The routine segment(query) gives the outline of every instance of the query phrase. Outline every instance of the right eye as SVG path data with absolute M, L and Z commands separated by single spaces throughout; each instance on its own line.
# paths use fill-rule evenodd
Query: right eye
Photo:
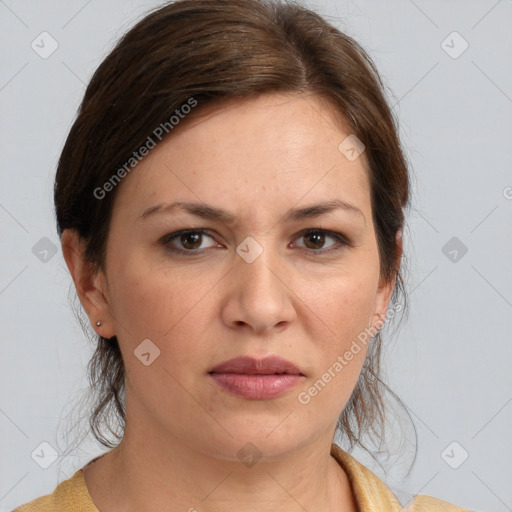
M 171 233 L 163 237 L 161 241 L 163 245 L 171 251 L 176 253 L 192 255 L 202 253 L 208 248 L 201 248 L 205 236 L 214 240 L 207 230 L 203 229 L 196 229 L 194 230 L 182 230 Z M 176 246 L 176 244 L 180 244 L 181 248 Z M 211 245 L 208 247 L 213 247 L 216 245 Z

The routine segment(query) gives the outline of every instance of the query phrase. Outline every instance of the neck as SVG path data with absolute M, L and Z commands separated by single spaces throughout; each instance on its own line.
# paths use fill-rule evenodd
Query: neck
M 187 445 L 167 431 L 159 433 L 154 427 L 131 421 L 127 417 L 127 426 L 123 440 L 120 445 L 106 454 L 99 460 L 84 469 L 84 477 L 91 496 L 98 509 L 106 512 L 158 510 L 181 510 L 191 512 L 250 512 L 263 509 L 269 512 L 353 512 L 357 511 L 347 475 L 330 454 L 333 432 L 327 433 L 310 444 L 303 446 L 272 460 L 261 459 L 253 465 L 248 461 L 242 462 L 236 458 L 228 459 L 217 454 Z

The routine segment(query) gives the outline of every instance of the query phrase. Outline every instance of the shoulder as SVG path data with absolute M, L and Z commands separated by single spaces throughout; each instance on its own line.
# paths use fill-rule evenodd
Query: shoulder
M 13 512 L 52 512 L 56 510 L 54 505 L 52 503 L 52 494 L 47 494 L 49 495 L 42 496 L 30 502 L 20 506 L 14 509 Z
M 78 469 L 71 478 L 60 483 L 51 494 L 44 495 L 14 509 L 13 512 L 98 512 L 88 492 L 83 476 L 82 469 Z
M 422 495 L 418 495 L 415 499 L 410 506 L 405 508 L 404 512 L 470 512 L 468 509 L 462 508 L 433 497 Z
M 386 484 L 381 480 L 370 470 L 360 463 L 353 457 L 333 443 L 332 445 L 331 454 L 343 468 L 349 479 L 359 509 L 372 512 L 470 512 L 469 510 L 452 505 L 444 501 L 428 496 L 420 495 L 415 497 L 413 501 L 408 505 L 402 506 Z

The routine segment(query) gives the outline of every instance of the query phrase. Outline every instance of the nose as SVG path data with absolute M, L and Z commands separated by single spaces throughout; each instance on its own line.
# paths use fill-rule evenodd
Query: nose
M 285 265 L 277 255 L 270 254 L 270 250 L 264 249 L 261 255 L 250 264 L 237 255 L 233 263 L 234 267 L 227 277 L 230 282 L 223 306 L 222 317 L 225 324 L 231 328 L 251 331 L 254 334 L 267 334 L 274 330 L 282 331 L 294 320 L 296 313 L 293 302 L 295 296 L 290 285 L 290 272 L 286 270 Z

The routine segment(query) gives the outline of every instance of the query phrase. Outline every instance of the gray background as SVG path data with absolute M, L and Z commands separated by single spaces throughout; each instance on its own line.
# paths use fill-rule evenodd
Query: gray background
M 390 100 L 399 119 L 401 134 L 413 171 L 413 207 L 409 216 L 406 240 L 409 271 L 410 315 L 398 335 L 387 339 L 387 375 L 391 386 L 409 407 L 418 431 L 418 457 L 408 478 L 395 462 L 386 476 L 363 452 L 355 454 L 394 488 L 399 487 L 405 503 L 411 493 L 430 494 L 474 510 L 490 512 L 512 511 L 512 347 L 509 328 L 512 309 L 512 69 L 512 0 L 447 1 L 419 0 L 370 1 L 319 0 L 307 4 L 324 14 L 338 17 L 337 25 L 360 42 L 370 52 L 392 93 Z M 68 295 L 71 281 L 63 260 L 53 221 L 52 186 L 57 159 L 89 77 L 113 44 L 154 2 L 130 1 L 30 1 L 0 0 L 1 67 L 0 71 L 1 157 L 0 221 L 1 225 L 0 303 L 2 351 L 0 380 L 0 512 L 53 490 L 54 486 L 103 450 L 87 440 L 79 450 L 66 455 L 66 416 L 86 385 L 85 368 L 92 351 L 71 311 Z M 52 42 L 42 31 L 49 32 L 59 47 L 46 59 L 31 48 L 34 40 L 39 52 L 50 51 Z M 41 443 L 48 442 L 59 456 L 46 470 L 50 449 Z

